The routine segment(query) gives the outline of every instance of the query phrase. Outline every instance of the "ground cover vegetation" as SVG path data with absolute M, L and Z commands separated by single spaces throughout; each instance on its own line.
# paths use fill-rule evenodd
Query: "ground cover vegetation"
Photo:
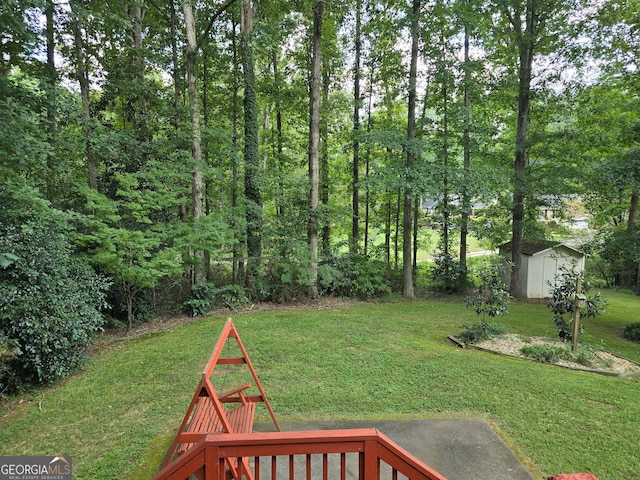
M 584 241 L 593 274 L 605 285 L 636 288 L 640 263 L 637 226 L 639 170 L 637 0 L 607 0 L 602 2 L 541 0 L 441 0 L 324 2 L 148 0 L 90 1 L 6 0 L 0 4 L 0 125 L 0 184 L 5 205 L 2 228 L 9 236 L 0 243 L 0 391 L 7 393 L 60 378 L 79 366 L 92 336 L 105 325 L 128 329 L 161 313 L 202 313 L 215 303 L 228 306 L 333 295 L 366 298 L 398 292 L 409 298 L 429 291 L 456 293 L 471 286 L 467 253 L 478 240 L 488 249 L 510 240 L 513 248 L 511 292 L 516 292 L 522 239 L 568 238 L 575 216 L 586 217 L 597 234 Z M 42 279 L 53 269 L 60 271 L 47 293 L 53 313 L 26 316 L 30 278 Z M 26 340 L 30 331 L 46 332 L 41 345 L 70 345 L 73 353 L 46 364 Z M 52 286 L 66 283 L 74 289 L 73 308 L 64 307 L 71 293 Z M 428 228 L 438 229 L 437 241 L 429 242 Z M 428 257 L 435 261 L 428 268 L 417 262 Z
M 457 347 L 445 338 L 463 322 L 473 322 L 476 314 L 451 296 L 432 300 L 406 302 L 396 298 L 384 303 L 355 303 L 330 308 L 244 313 L 233 318 L 280 420 L 356 418 L 465 417 L 486 418 L 538 478 L 548 474 L 571 471 L 593 471 L 600 479 L 627 480 L 639 477 L 636 427 L 640 417 L 639 377 L 622 379 L 568 370 L 544 364 Z M 202 369 L 226 318 L 203 318 L 178 326 L 104 342 L 83 372 L 53 386 L 2 403 L 0 418 L 0 454 L 47 454 L 53 451 L 72 455 L 77 479 L 146 478 L 156 471 L 188 405 Z M 638 307 L 638 298 L 629 292 L 606 292 L 611 301 L 606 313 L 591 323 L 582 340 L 640 362 L 638 345 L 622 338 L 622 331 Z M 539 302 L 514 301 L 502 321 L 508 330 L 522 335 L 556 337 L 556 330 L 547 307 Z M 223 373 L 214 380 L 221 389 L 235 385 L 235 379 Z M 266 412 L 259 413 L 260 420 L 269 420 Z

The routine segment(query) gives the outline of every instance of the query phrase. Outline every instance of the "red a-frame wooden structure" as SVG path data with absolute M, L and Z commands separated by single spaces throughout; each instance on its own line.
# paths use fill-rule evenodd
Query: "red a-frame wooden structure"
M 277 430 L 281 431 L 280 427 L 259 379 L 230 317 L 226 323 L 215 345 L 177 434 L 170 447 L 162 467 L 166 467 L 169 463 L 186 452 L 193 446 L 211 434 L 252 433 L 256 403 L 264 403 Z M 250 382 L 218 395 L 211 380 L 216 365 L 244 365 L 248 367 L 258 392 L 255 396 L 247 393 L 252 386 Z M 240 352 L 240 356 L 230 357 L 222 357 L 226 344 L 234 339 Z M 233 478 L 238 478 L 238 464 L 236 460 L 229 459 L 228 467 Z M 244 465 L 244 472 L 250 471 L 248 465 Z M 246 464 L 246 458 L 241 461 Z

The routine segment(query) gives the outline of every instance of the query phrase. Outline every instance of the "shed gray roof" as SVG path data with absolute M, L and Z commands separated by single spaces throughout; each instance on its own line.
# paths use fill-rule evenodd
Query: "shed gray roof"
M 532 256 L 543 251 L 555 248 L 562 247 L 566 248 L 581 256 L 585 254 L 571 246 L 561 242 L 541 240 L 534 241 L 522 241 L 522 253 L 525 255 Z M 497 247 L 501 250 L 511 251 L 511 242 L 507 242 Z

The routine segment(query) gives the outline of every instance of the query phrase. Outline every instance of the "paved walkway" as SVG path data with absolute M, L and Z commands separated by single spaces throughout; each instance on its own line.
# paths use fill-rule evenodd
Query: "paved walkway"
M 286 431 L 324 430 L 330 429 L 375 428 L 412 454 L 450 480 L 533 480 L 535 479 L 485 421 L 477 419 L 410 419 L 406 420 L 356 421 L 281 422 L 281 428 Z M 273 431 L 273 425 L 269 423 L 257 423 L 254 428 L 256 432 Z

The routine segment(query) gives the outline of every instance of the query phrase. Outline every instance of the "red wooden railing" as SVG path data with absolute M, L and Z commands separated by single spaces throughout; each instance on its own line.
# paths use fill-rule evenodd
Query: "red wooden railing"
M 156 474 L 152 480 L 187 480 L 193 475 L 200 480 L 222 480 L 227 478 L 229 461 L 237 466 L 240 472 L 238 477 L 253 480 L 286 478 L 291 479 L 339 479 L 356 478 L 360 480 L 377 480 L 383 478 L 421 480 L 447 480 L 443 476 L 400 447 L 375 429 L 237 434 L 210 434 Z M 249 462 L 238 462 L 242 458 L 248 458 Z M 245 471 L 243 465 L 249 465 L 250 471 Z

